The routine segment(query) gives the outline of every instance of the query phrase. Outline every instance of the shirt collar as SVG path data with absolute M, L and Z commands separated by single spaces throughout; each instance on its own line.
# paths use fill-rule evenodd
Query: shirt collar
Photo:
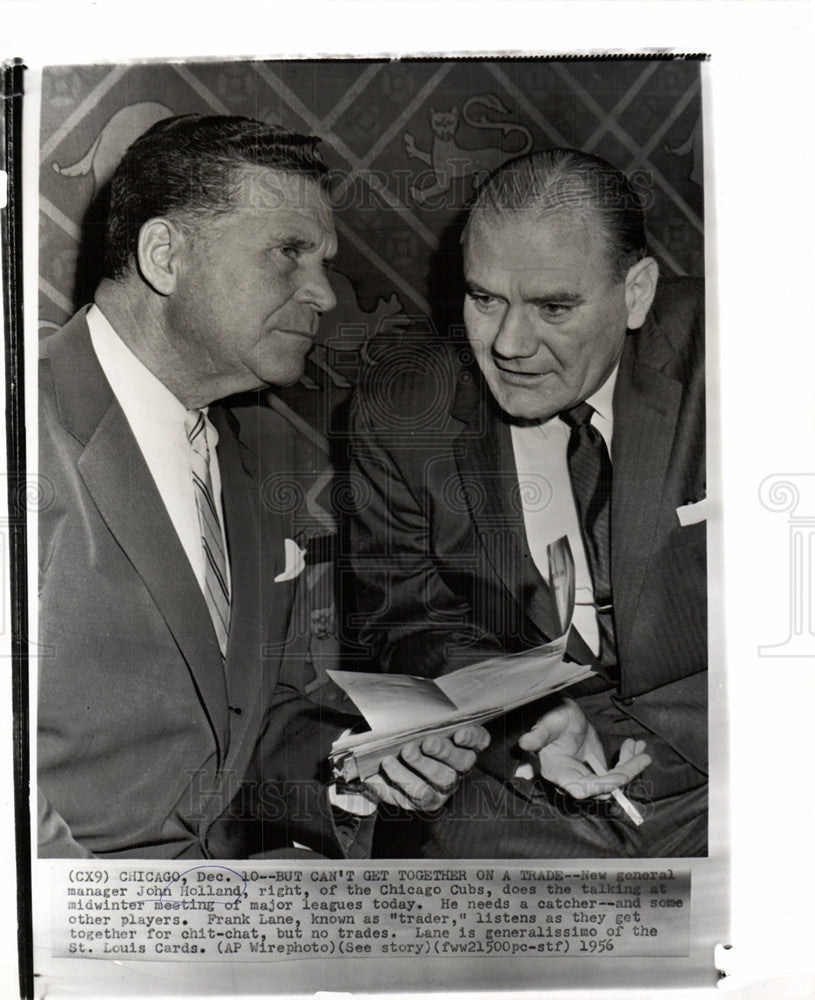
M 164 442 L 168 448 L 176 441 L 179 427 L 183 433 L 186 409 L 170 390 L 142 363 L 117 334 L 98 306 L 92 305 L 86 317 L 93 346 L 104 373 L 129 423 L 138 437 L 142 434 L 154 436 L 154 442 Z M 215 431 L 207 420 L 208 442 L 212 448 L 215 443 L 209 435 Z
M 607 379 L 586 401 L 595 410 L 599 417 L 606 421 L 613 422 L 613 398 L 614 390 L 619 369 L 619 362 L 618 362 Z
M 610 452 L 613 427 L 613 398 L 619 367 L 619 361 L 606 380 L 586 401 L 595 411 L 591 421 L 601 432 Z M 555 433 L 561 433 L 559 429 L 566 426 L 558 414 L 537 425 L 543 431 L 544 435 L 548 435 L 550 429 L 557 429 Z

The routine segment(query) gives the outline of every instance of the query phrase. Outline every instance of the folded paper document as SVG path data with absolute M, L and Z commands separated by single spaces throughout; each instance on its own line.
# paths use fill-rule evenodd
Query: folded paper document
M 553 614 L 562 627 L 562 634 L 554 641 L 521 653 L 499 656 L 473 664 L 435 679 L 404 675 L 330 671 L 329 675 L 352 699 L 370 727 L 370 731 L 344 734 L 333 744 L 331 757 L 337 776 L 346 781 L 363 780 L 375 774 L 383 757 L 397 753 L 406 743 L 432 735 L 449 735 L 468 723 L 480 724 L 517 707 L 569 686 L 593 674 L 592 668 L 563 660 L 574 606 L 574 565 L 568 541 L 565 537 L 549 546 L 550 590 Z

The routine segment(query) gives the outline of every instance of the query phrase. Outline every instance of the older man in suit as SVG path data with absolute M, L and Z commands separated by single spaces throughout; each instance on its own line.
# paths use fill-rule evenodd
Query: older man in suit
M 352 474 L 365 478 L 351 538 L 359 585 L 357 607 L 367 621 L 360 634 L 385 669 L 434 676 L 480 658 L 529 648 L 558 634 L 548 584 L 547 545 L 566 534 L 576 563 L 576 607 L 567 647 L 570 658 L 594 666 L 597 675 L 562 698 L 512 712 L 493 725 L 493 744 L 439 816 L 422 831 L 427 856 L 558 857 L 697 855 L 706 852 L 706 579 L 704 497 L 704 365 L 701 287 L 694 279 L 660 280 L 656 261 L 648 255 L 641 202 L 626 177 L 603 160 L 569 149 L 520 157 L 498 170 L 479 190 L 462 235 L 467 341 L 392 344 L 382 350 L 355 403 Z M 636 778 L 629 789 L 646 821 L 637 828 L 607 795 Z M 599 762 L 607 773 L 595 774 L 587 760 Z
M 478 728 L 405 748 L 357 793 L 328 788 L 327 755 L 334 739 L 357 719 L 312 704 L 301 692 L 300 664 L 288 654 L 297 629 L 304 559 L 292 513 L 271 503 L 263 483 L 290 474 L 296 439 L 288 425 L 255 401 L 232 407 L 216 402 L 230 395 L 298 379 L 322 313 L 335 305 L 325 268 L 337 245 L 317 141 L 247 119 L 190 116 L 159 122 L 130 147 L 113 177 L 104 276 L 92 304 L 41 345 L 39 468 L 52 480 L 54 503 L 40 515 L 39 728 L 40 855 L 176 858 L 228 857 L 289 852 L 300 845 L 331 856 L 348 852 L 379 801 L 409 809 L 441 803 L 488 737 Z M 276 441 L 273 455 L 258 451 L 257 440 Z

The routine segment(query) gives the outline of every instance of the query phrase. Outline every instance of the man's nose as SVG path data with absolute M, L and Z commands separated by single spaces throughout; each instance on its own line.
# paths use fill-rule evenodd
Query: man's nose
M 309 271 L 300 288 L 298 298 L 303 302 L 310 304 L 320 313 L 327 312 L 335 308 L 337 302 L 336 297 L 325 270 L 322 266 L 318 265 Z
M 493 343 L 493 353 L 507 359 L 531 357 L 537 352 L 539 344 L 532 325 L 524 307 L 509 306 L 502 317 L 498 333 Z

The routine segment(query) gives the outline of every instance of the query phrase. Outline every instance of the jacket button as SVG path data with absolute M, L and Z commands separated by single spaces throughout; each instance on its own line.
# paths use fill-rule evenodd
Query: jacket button
M 620 704 L 624 707 L 629 707 L 634 704 L 635 698 L 633 697 L 627 697 L 629 698 L 620 699 Z

